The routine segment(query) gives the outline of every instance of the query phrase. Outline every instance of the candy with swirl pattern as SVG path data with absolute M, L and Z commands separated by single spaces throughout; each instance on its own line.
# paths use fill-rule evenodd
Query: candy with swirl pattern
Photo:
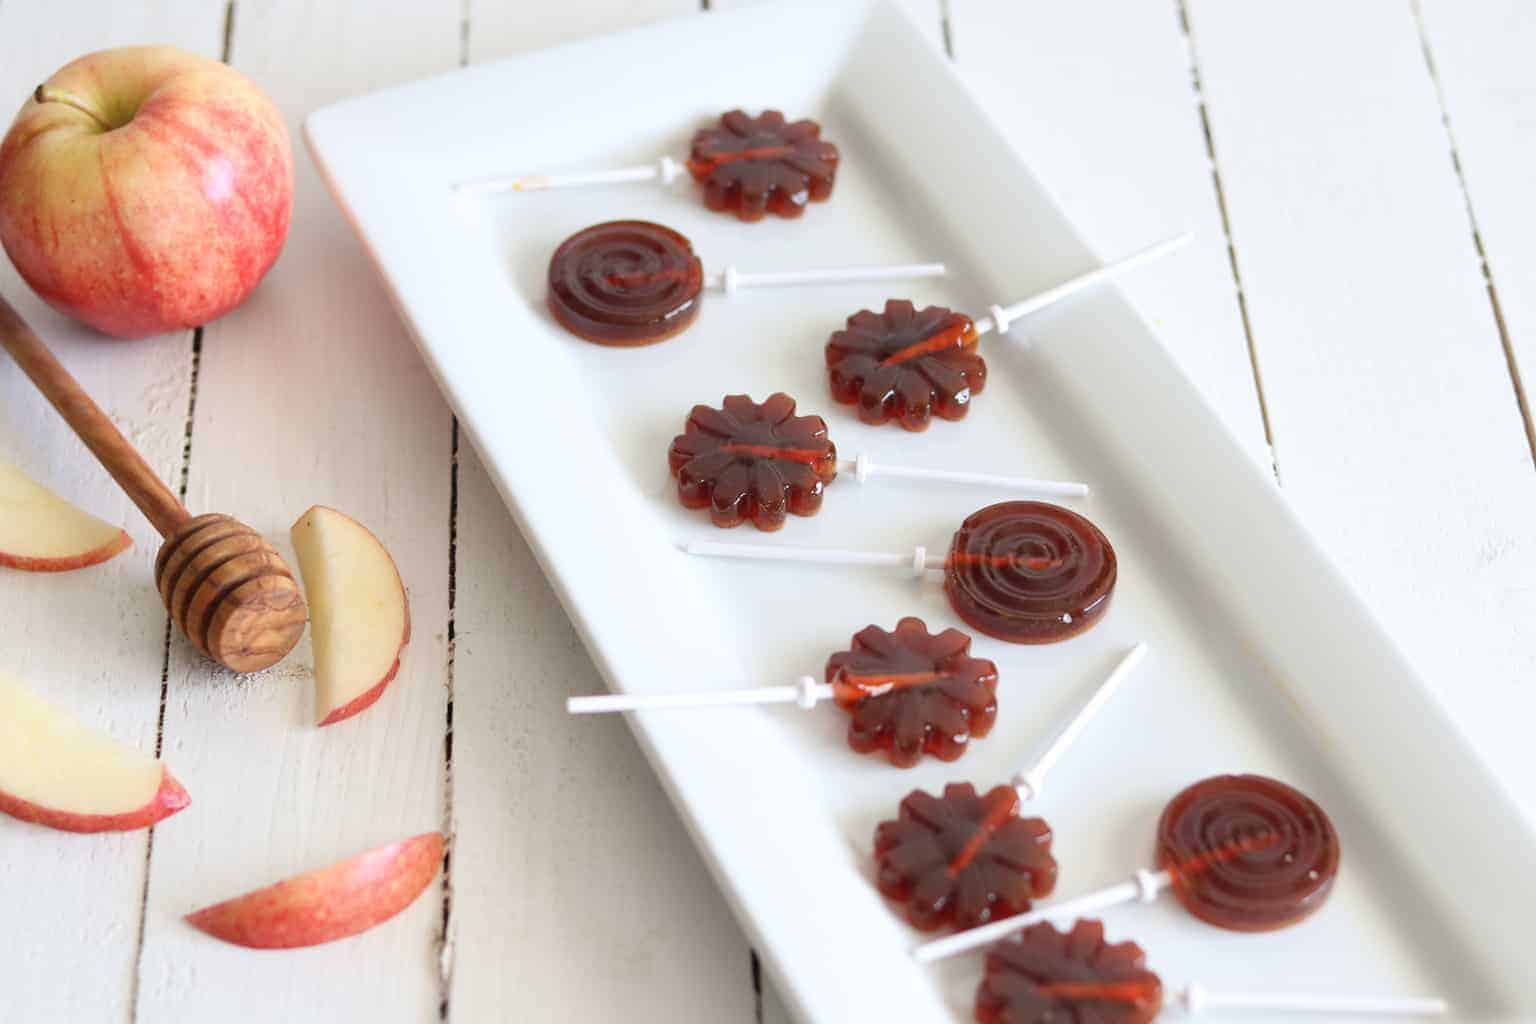
M 704 282 L 702 265 L 685 236 L 664 226 L 646 221 L 629 220 L 600 223 L 574 234 L 558 247 L 550 262 L 548 274 L 548 306 L 555 319 L 568 330 L 586 340 L 609 346 L 640 346 L 670 338 L 690 325 L 697 316 Z
M 1105 535 L 1088 519 L 1062 507 L 1042 502 L 1014 501 L 991 505 L 969 516 L 954 535 L 945 566 L 945 592 L 957 614 L 972 627 L 995 638 L 1018 643 L 1038 644 L 1060 641 L 1079 634 L 1097 622 L 1107 610 L 1117 577 L 1116 553 Z
M 1327 901 L 1340 865 L 1340 846 L 1336 830 L 1324 810 L 1306 795 L 1281 782 L 1258 775 L 1221 775 L 1198 782 L 1176 795 L 1162 813 L 1157 832 L 1157 864 L 1171 874 L 1173 892 L 1192 914 L 1219 927 L 1248 932 L 1276 930 L 1306 918 Z

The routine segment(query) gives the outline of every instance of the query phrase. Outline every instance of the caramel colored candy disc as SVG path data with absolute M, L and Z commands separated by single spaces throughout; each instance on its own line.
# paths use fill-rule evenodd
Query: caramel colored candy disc
M 686 236 L 661 225 L 643 221 L 616 221 L 593 225 L 562 242 L 550 261 L 548 303 L 552 315 L 568 330 L 586 340 L 610 346 L 642 346 L 669 338 L 689 326 L 697 316 L 703 288 L 703 267 Z
M 1107 538 L 1089 520 L 1065 508 L 1043 502 L 1011 501 L 986 507 L 968 517 L 954 536 L 945 569 L 945 592 L 958 615 L 973 628 L 1003 641 L 1031 644 L 1051 643 L 1077 635 L 1095 623 L 1107 610 L 1117 577 L 1116 555 Z
M 1157 863 L 1173 875 L 1173 891 L 1191 914 L 1219 927 L 1248 932 L 1275 930 L 1293 924 L 1315 912 L 1328 899 L 1340 864 L 1340 845 L 1334 826 L 1322 808 L 1305 795 L 1283 783 L 1257 775 L 1222 775 L 1203 780 L 1181 791 L 1165 808 L 1157 829 Z

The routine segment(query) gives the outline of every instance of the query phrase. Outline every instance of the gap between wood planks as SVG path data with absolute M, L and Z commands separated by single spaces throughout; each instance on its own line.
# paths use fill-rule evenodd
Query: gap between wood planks
M 184 506 L 188 491 L 204 327 L 200 326 L 193 329 L 189 357 L 189 395 L 184 427 L 182 455 L 177 485 L 178 498 Z M 143 955 L 146 931 L 151 869 L 156 828 L 152 826 L 147 832 L 144 865 L 144 875 L 140 898 L 140 909 L 129 995 L 129 1021 L 137 1022 Z M 171 616 L 167 613 L 164 635 L 159 697 L 155 733 L 154 756 L 158 759 L 163 756 L 165 719 L 168 700 L 170 661 L 174 631 Z M 227 64 L 231 57 L 236 0 L 226 0 L 222 29 L 220 60 Z
M 1434 58 L 1423 16 L 1420 0 L 1409 1 L 1426 67 L 1439 107 L 1442 125 L 1489 301 L 1534 465 L 1536 465 L 1536 428 L 1522 380 L 1519 364 L 1506 323 L 1473 203 L 1470 194 L 1437 67 Z
M 1278 483 L 1283 484 L 1255 341 L 1251 324 L 1243 280 L 1233 240 L 1228 208 L 1201 78 L 1197 49 L 1186 0 L 1174 0 L 1178 19 L 1186 50 L 1193 95 L 1199 117 L 1230 268 L 1236 289 L 1236 297 L 1272 471 Z

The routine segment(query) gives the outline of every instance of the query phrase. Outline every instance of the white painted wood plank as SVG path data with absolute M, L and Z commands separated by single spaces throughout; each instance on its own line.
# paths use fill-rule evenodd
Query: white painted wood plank
M 414 634 L 397 680 L 371 710 L 325 730 L 314 729 L 308 641 L 276 670 L 240 680 L 213 669 L 178 638 L 174 650 L 165 732 L 167 749 L 203 792 L 203 813 L 156 839 L 138 1009 L 143 1021 L 251 1019 L 418 1021 L 436 1019 L 442 991 L 438 957 L 442 901 L 438 884 L 395 920 L 363 936 L 317 949 L 261 955 L 219 943 L 190 929 L 179 918 L 189 910 L 400 837 L 443 825 L 450 416 L 362 251 L 300 148 L 294 229 L 286 252 L 252 301 L 208 330 L 200 372 L 189 505 L 236 514 L 289 551 L 286 528 L 311 503 L 333 504 L 370 526 L 394 553 L 410 595 Z M 300 117 L 324 102 L 453 67 L 459 58 L 458 7 L 438 4 L 275 0 L 238 6 L 231 61 L 270 92 L 297 132 Z
M 1421 29 L 1435 70 L 1451 139 L 1454 144 L 1509 339 L 1523 382 L 1527 408 L 1527 430 L 1531 431 L 1531 392 L 1536 383 L 1536 202 L 1532 199 L 1531 182 L 1536 179 L 1536 32 L 1536 11 L 1523 0 L 1483 0 L 1477 3 L 1449 3 L 1444 0 L 1421 0 Z
M 1159 334 L 1220 416 L 1261 462 L 1267 460 L 1263 427 L 1225 236 L 1176 7 L 1172 4 L 1085 0 L 1067 4 L 1026 4 L 1008 0 L 950 0 L 950 29 L 956 64 L 991 114 L 1102 257 L 1110 259 L 1185 230 L 1196 232 L 1192 246 L 1126 278 L 1121 287 Z
M 919 25 L 934 43 L 941 48 L 945 48 L 944 20 L 941 0 L 897 0 L 898 4 L 907 11 L 915 23 Z M 709 0 L 709 9 L 719 11 L 753 4 L 774 2 L 774 0 Z M 814 26 L 808 26 L 808 30 L 814 30 Z
M 700 11 L 700 0 L 583 0 L 567 3 L 507 3 L 500 0 L 466 0 L 469 21 L 468 59 L 477 63 L 634 27 L 660 19 Z
M 1536 766 L 1526 724 L 1534 707 L 1528 687 L 1536 659 L 1536 479 L 1410 7 L 1395 0 L 1231 4 L 1194 0 L 1190 14 L 1285 490 L 1504 780 L 1530 779 Z M 1527 812 L 1536 814 L 1536 791 L 1513 791 Z
M 748 946 L 679 820 L 623 721 L 572 721 L 563 710 L 564 695 L 600 690 L 604 685 L 537 564 L 466 439 L 459 462 L 454 671 L 454 850 L 450 1014 L 455 1019 L 751 1021 L 754 1007 Z M 586 35 L 699 9 L 690 0 L 655 0 L 645 3 L 592 3 L 534 11 L 513 5 L 473 3 L 468 28 L 468 52 L 473 60 L 493 59 Z
M 0 456 L 14 461 L 73 501 L 131 531 L 136 546 L 104 566 L 59 576 L 0 571 L 0 663 L 81 719 L 144 751 L 155 750 L 165 617 L 152 585 L 152 565 L 159 538 L 9 359 L 0 356 Z M 0 817 L 0 906 L 9 925 L 0 931 L 0 1020 L 122 1021 L 130 1014 L 148 834 L 69 836 Z M 191 332 L 125 344 L 110 341 L 53 313 L 31 295 L 5 258 L 0 258 L 0 292 L 10 299 L 139 448 L 153 467 L 174 481 L 179 473 L 191 366 Z M 218 54 L 222 10 L 198 0 L 110 6 L 87 18 L 42 0 L 3 0 L 0 4 L 0 94 L 7 119 L 35 85 L 64 63 L 91 50 L 149 40 L 170 42 L 211 55 Z M 205 796 L 192 786 L 194 802 Z
M 604 684 L 472 449 L 465 443 L 460 456 L 454 700 L 453 1019 L 737 1021 L 746 1024 L 754 1017 L 748 944 L 621 718 L 574 720 L 563 711 L 567 694 L 601 692 Z

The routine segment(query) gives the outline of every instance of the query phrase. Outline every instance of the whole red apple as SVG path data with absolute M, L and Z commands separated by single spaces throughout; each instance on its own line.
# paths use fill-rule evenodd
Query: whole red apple
M 293 168 L 288 132 L 275 106 L 248 78 L 218 62 L 165 45 L 106 50 L 82 57 L 58 71 L 26 102 L 0 146 L 0 241 L 26 282 L 50 305 L 113 336 L 131 338 L 207 323 L 241 303 L 275 261 L 287 233 L 292 208 Z

